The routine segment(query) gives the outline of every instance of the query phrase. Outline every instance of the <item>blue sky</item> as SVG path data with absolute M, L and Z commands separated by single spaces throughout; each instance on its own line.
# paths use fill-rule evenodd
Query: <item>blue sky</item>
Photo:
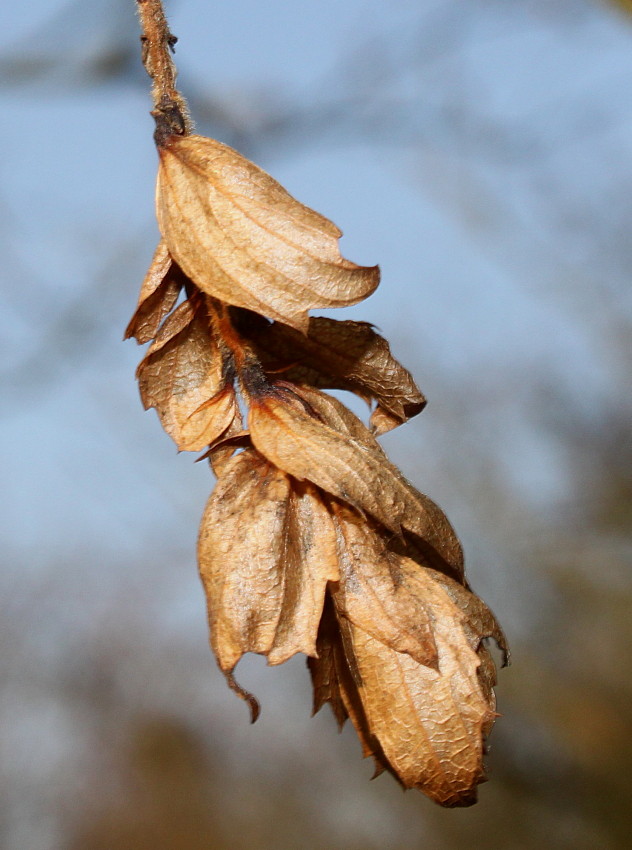
M 602 3 L 474 0 L 444 31 L 436 24 L 447 2 L 297 0 L 286 2 L 179 0 L 171 14 L 184 95 L 193 83 L 247 128 L 265 121 L 271 111 L 298 104 L 307 111 L 346 93 L 379 88 L 374 122 L 365 113 L 353 129 L 323 128 L 289 142 L 269 137 L 254 157 L 300 200 L 331 218 L 343 229 L 342 252 L 355 262 L 382 266 L 382 286 L 368 301 L 338 315 L 378 324 L 431 401 L 422 417 L 384 440 L 393 458 L 418 485 L 446 508 L 465 540 L 473 581 L 522 636 L 546 593 L 538 590 L 537 565 L 525 564 L 523 548 L 534 519 L 567 506 L 574 496 L 565 451 L 543 424 L 547 396 L 589 418 L 616 401 L 624 406 L 624 373 L 610 306 L 621 303 L 620 316 L 629 315 L 629 253 L 626 249 L 632 182 L 632 28 Z M 11 56 L 15 45 L 57 58 L 44 82 L 0 87 L 5 130 L 0 171 L 1 244 L 4 250 L 2 372 L 7 382 L 0 433 L 5 491 L 0 532 L 10 557 L 4 593 L 43 594 L 65 563 L 68 610 L 84 612 L 68 619 L 82 635 L 90 611 L 108 611 L 120 594 L 140 594 L 150 570 L 157 582 L 148 593 L 155 628 L 198 638 L 204 629 L 194 561 L 194 535 L 213 477 L 190 456 L 178 456 L 153 414 L 142 411 L 133 377 L 140 350 L 120 340 L 157 237 L 153 213 L 155 167 L 149 94 L 137 77 L 93 85 L 85 68 L 116 26 L 122 39 L 137 40 L 133 15 L 114 16 L 132 3 L 97 0 L 49 30 L 41 28 L 62 3 L 36 0 L 5 9 L 0 51 Z M 499 478 L 515 512 L 527 515 L 518 546 L 486 532 L 494 516 L 502 524 L 503 501 L 474 505 L 471 476 Z M 380 109 L 404 115 L 406 131 L 379 122 Z
M 629 143 L 632 132 L 632 107 L 623 82 L 632 72 L 632 29 L 601 7 L 576 1 L 573 27 L 538 3 L 482 3 L 443 32 L 435 56 L 420 34 L 418 4 L 365 2 L 230 3 L 210 8 L 202 1 L 174 3 L 172 18 L 183 89 L 190 80 L 249 124 L 279 103 L 320 104 L 340 91 L 360 90 L 373 73 L 391 101 L 401 100 L 420 136 L 403 142 L 394 128 L 330 136 L 326 130 L 288 145 L 264 144 L 257 160 L 301 200 L 333 219 L 344 231 L 342 253 L 357 262 L 382 265 L 382 284 L 376 295 L 345 313 L 378 324 L 431 400 L 423 417 L 385 440 L 396 461 L 470 530 L 469 508 L 449 482 L 458 468 L 458 451 L 479 438 L 495 443 L 494 459 L 511 490 L 540 510 L 566 499 L 568 485 L 564 454 L 539 427 L 536 397 L 542 386 L 585 407 L 618 393 L 620 376 L 613 370 L 597 310 L 604 277 L 616 288 L 624 272 L 591 234 L 590 223 L 608 220 L 616 230 L 626 221 L 625 195 L 616 207 L 618 185 L 630 183 Z M 33 47 L 65 56 L 42 84 L 2 89 L 3 107 L 15 130 L 5 134 L 1 172 L 8 276 L 2 292 L 7 317 L 3 359 L 7 373 L 16 368 L 19 381 L 7 403 L 1 437 L 10 450 L 4 462 L 11 492 L 2 516 L 3 535 L 12 547 L 64 552 L 69 538 L 104 551 L 142 554 L 162 533 L 185 546 L 211 482 L 205 470 L 176 455 L 152 415 L 141 412 L 132 375 L 140 352 L 119 340 L 157 236 L 152 207 L 155 160 L 147 90 L 140 85 L 84 84 L 85 64 L 110 30 L 112 5 L 102 1 L 60 26 L 37 30 L 60 4 L 47 2 L 12 11 L 3 37 L 8 52 L 34 28 L 42 34 Z M 431 106 L 465 124 L 461 133 L 422 120 Z M 423 7 L 430 28 L 444 3 Z M 416 65 L 416 49 L 430 56 Z

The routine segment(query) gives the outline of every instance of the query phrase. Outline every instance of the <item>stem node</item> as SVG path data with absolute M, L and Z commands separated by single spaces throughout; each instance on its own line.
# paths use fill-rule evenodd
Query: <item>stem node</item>
M 154 107 L 151 113 L 156 123 L 154 138 L 157 145 L 162 146 L 171 135 L 186 135 L 191 132 L 192 126 L 186 102 L 175 86 L 177 71 L 172 57 L 177 39 L 169 30 L 161 0 L 137 0 L 137 6 L 142 29 L 141 42 L 141 60 L 152 81 L 152 95 Z

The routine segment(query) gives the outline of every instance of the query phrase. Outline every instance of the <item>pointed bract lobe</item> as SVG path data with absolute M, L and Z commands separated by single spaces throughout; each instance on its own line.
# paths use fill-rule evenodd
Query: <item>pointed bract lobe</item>
M 419 663 L 434 667 L 437 665 L 437 650 L 434 635 L 433 595 L 420 579 L 420 567 L 410 559 L 390 551 L 383 536 L 364 519 L 343 504 L 333 504 L 332 509 L 337 534 L 339 567 L 341 576 L 340 585 L 331 591 L 338 611 L 356 625 L 393 649 L 409 654 Z
M 470 645 L 477 652 L 481 650 L 481 639 L 492 638 L 502 653 L 502 667 L 509 664 L 510 653 L 505 635 L 494 615 L 487 605 L 474 593 L 449 577 L 435 571 L 431 571 L 432 580 L 440 585 L 451 600 L 463 614 L 463 628 Z
M 317 636 L 316 655 L 307 659 L 307 664 L 311 674 L 313 689 L 313 714 L 317 713 L 325 704 L 329 703 L 340 730 L 349 716 L 342 695 L 342 686 L 339 680 L 339 663 L 336 658 L 338 631 L 337 621 L 330 596 L 327 594 Z
M 265 654 L 270 664 L 280 664 L 296 653 L 315 654 L 317 633 L 327 582 L 338 578 L 334 532 L 330 517 L 314 487 L 300 484 L 269 464 L 255 450 L 247 449 L 226 463 L 214 492 L 209 500 L 201 523 L 198 551 L 200 571 L 207 599 L 212 646 L 221 669 L 230 673 L 245 652 Z
M 199 459 L 208 459 L 211 468 L 216 477 L 222 475 L 227 463 L 233 456 L 237 449 L 252 446 L 248 432 L 243 429 L 243 420 L 241 412 L 238 408 L 232 423 L 209 448 L 208 452 Z
M 333 423 L 330 415 L 319 413 L 316 406 L 332 405 L 333 400 L 318 391 L 296 388 L 292 392 L 280 386 L 276 392 L 250 399 L 249 427 L 253 444 L 272 463 L 300 480 L 307 480 L 362 512 L 370 515 L 396 534 L 405 529 L 418 536 L 456 574 L 462 574 L 463 560 L 460 543 L 443 512 L 426 496 L 418 492 L 388 460 L 367 428 L 338 402 L 338 410 L 345 410 L 346 428 L 347 433 L 341 432 L 339 422 Z
M 405 788 L 416 787 L 443 806 L 469 805 L 476 800 L 476 785 L 484 780 L 483 743 L 495 720 L 495 662 L 483 641 L 493 637 L 508 659 L 505 638 L 491 611 L 467 586 L 460 543 L 441 509 L 413 487 L 388 459 L 375 437 L 415 416 L 426 403 L 410 374 L 391 354 L 388 343 L 367 323 L 307 317 L 309 309 L 344 306 L 365 299 L 378 285 L 379 269 L 358 266 L 339 255 L 340 231 L 332 222 L 296 201 L 274 179 L 226 145 L 197 136 L 163 136 L 158 139 L 160 162 L 156 194 L 157 214 L 162 235 L 126 333 L 142 343 L 154 340 L 137 372 L 144 407 L 155 407 L 164 427 L 181 449 L 205 451 L 219 480 L 202 517 L 198 548 L 200 572 L 207 598 L 211 644 L 229 686 L 250 704 L 254 721 L 258 702 L 234 680 L 233 670 L 245 652 L 264 654 L 270 664 L 280 664 L 299 651 L 307 655 L 314 687 L 314 711 L 329 701 L 340 726 L 351 717 L 366 756 L 374 757 L 377 773 L 388 769 Z M 321 389 L 345 389 L 374 404 L 370 430 L 342 404 Z M 250 409 L 245 431 L 234 384 L 236 380 Z M 175 307 L 183 286 L 188 300 Z
M 317 647 L 318 656 L 308 660 L 314 693 L 314 714 L 328 701 L 340 728 L 349 717 L 357 733 L 362 747 L 363 757 L 373 756 L 375 763 L 375 777 L 387 769 L 397 778 L 396 774 L 390 766 L 377 739 L 370 730 L 358 689 L 359 677 L 353 661 L 347 660 L 342 642 L 337 618 L 331 596 L 327 594 L 318 634 Z
M 314 308 L 337 307 L 356 303 L 371 294 L 379 282 L 378 267 L 361 267 L 341 257 L 337 244 L 341 233 L 332 222 L 295 200 L 269 175 L 232 149 L 212 139 L 192 135 L 184 137 L 172 137 L 159 149 L 160 161 L 156 193 L 156 204 L 159 227 L 171 255 L 198 288 L 226 303 L 246 308 L 304 331 L 307 327 L 307 310 Z
M 364 756 L 374 757 L 377 773 L 388 769 L 405 788 L 415 787 L 443 806 L 468 806 L 476 801 L 476 786 L 485 780 L 483 760 L 484 743 L 495 719 L 495 700 L 491 686 L 495 679 L 494 663 L 481 641 L 492 632 L 504 639 L 491 613 L 481 601 L 460 587 L 458 592 L 466 610 L 458 607 L 444 590 L 444 580 L 434 571 L 410 563 L 408 569 L 409 593 L 417 593 L 430 616 L 437 652 L 436 668 L 417 662 L 411 653 L 397 651 L 385 633 L 382 640 L 368 617 L 362 625 L 348 607 L 347 573 L 341 563 L 340 589 L 333 585 L 326 602 L 317 643 L 318 658 L 308 660 L 314 688 L 314 711 L 329 701 L 340 726 L 349 715 L 361 741 Z M 465 626 L 468 618 L 486 623 L 474 640 Z M 470 617 L 473 608 L 482 616 Z
M 346 659 L 356 674 L 354 678 L 369 729 L 380 744 L 387 762 L 384 766 L 393 770 L 404 786 L 417 788 L 443 806 L 467 806 L 476 801 L 476 785 L 485 780 L 483 764 L 483 735 L 495 715 L 481 690 L 477 674 L 479 658 L 469 645 L 460 627 L 459 612 L 446 595 L 437 614 L 435 626 L 439 671 L 418 663 L 409 655 L 395 651 L 342 616 L 339 621 Z
M 162 321 L 175 305 L 184 282 L 183 274 L 170 257 L 165 242 L 161 241 L 157 248 L 148 271 L 143 281 L 136 309 L 126 329 L 124 339 L 134 337 L 140 345 L 154 338 Z
M 164 429 L 176 443 L 180 450 L 197 451 L 209 445 L 230 426 L 237 412 L 235 394 L 232 384 L 225 384 L 222 359 L 217 340 L 202 307 L 195 308 L 189 300 L 178 307 L 164 323 L 146 356 L 139 365 L 137 372 L 141 397 L 145 408 L 155 407 Z
M 285 380 L 322 389 L 340 389 L 352 391 L 369 401 L 376 400 L 377 406 L 371 417 L 372 431 L 377 434 L 382 434 L 418 414 L 427 401 L 416 385 L 410 373 L 391 354 L 389 344 L 366 322 L 342 321 L 321 317 L 311 317 L 306 336 L 277 322 L 257 327 L 253 338 L 261 354 L 264 365 L 268 362 L 281 371 Z

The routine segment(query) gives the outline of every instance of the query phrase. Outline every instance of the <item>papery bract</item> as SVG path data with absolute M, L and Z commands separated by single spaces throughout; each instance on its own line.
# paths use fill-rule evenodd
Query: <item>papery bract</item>
M 294 199 L 269 175 L 231 148 L 209 138 L 192 135 L 171 137 L 159 148 L 160 162 L 156 192 L 156 209 L 160 229 L 172 257 L 201 290 L 227 303 L 250 309 L 304 331 L 307 327 L 307 311 L 314 308 L 339 307 L 355 303 L 370 295 L 379 283 L 378 267 L 361 267 L 341 257 L 337 247 L 341 232 L 332 222 Z
M 195 307 L 187 300 L 165 322 L 137 371 L 142 401 L 146 408 L 155 407 L 165 430 L 175 441 L 179 449 L 193 451 L 202 449 L 214 441 L 230 426 L 238 411 L 232 381 L 226 382 L 220 348 L 216 334 L 201 304 Z
M 151 345 L 136 371 L 143 404 L 156 409 L 163 427 L 181 450 L 203 451 L 219 481 L 204 510 L 198 542 L 199 569 L 207 599 L 211 646 L 229 685 L 249 703 L 254 721 L 259 711 L 258 701 L 235 681 L 234 669 L 245 652 L 262 653 L 270 664 L 281 664 L 298 652 L 307 655 L 314 689 L 314 710 L 328 701 L 340 726 L 350 717 L 366 755 L 374 758 L 377 772 L 389 770 L 405 788 L 417 788 L 443 806 L 470 805 L 484 776 L 484 742 L 494 722 L 496 668 L 484 641 L 492 637 L 507 657 L 505 638 L 492 613 L 466 584 L 461 545 L 442 509 L 417 490 L 390 461 L 375 437 L 419 414 L 426 402 L 409 372 L 394 358 L 386 340 L 367 323 L 308 316 L 308 310 L 353 305 L 370 295 L 380 281 L 378 267 L 361 267 L 341 257 L 338 245 L 341 232 L 331 221 L 295 200 L 271 176 L 223 143 L 192 134 L 184 101 L 175 88 L 175 68 L 168 48 L 174 45 L 158 0 L 146 0 L 138 5 L 144 28 L 144 63 L 153 80 L 155 135 L 160 160 L 156 192 L 156 209 L 161 237 L 125 335 Z M 325 389 L 348 390 L 373 405 L 369 428 Z
M 368 323 L 311 317 L 306 334 L 300 334 L 293 329 L 276 322 L 259 327 L 254 337 L 264 363 L 268 361 L 276 367 L 283 366 L 283 377 L 287 381 L 323 389 L 345 389 L 356 393 L 367 400 L 376 400 L 377 406 L 371 417 L 372 431 L 378 434 L 388 431 L 420 412 L 427 402 L 409 372 L 392 356 L 388 343 Z
M 307 480 L 372 517 L 395 533 L 400 533 L 403 528 L 422 538 L 456 572 L 462 571 L 462 552 L 460 544 L 444 513 L 426 496 L 416 491 L 376 446 L 375 439 L 360 421 L 347 411 L 345 420 L 354 422 L 354 433 L 345 433 L 330 424 L 327 419 L 314 414 L 314 406 L 326 397 L 316 391 L 297 388 L 293 391 L 277 391 L 251 400 L 249 426 L 254 445 L 272 463 L 300 480 Z

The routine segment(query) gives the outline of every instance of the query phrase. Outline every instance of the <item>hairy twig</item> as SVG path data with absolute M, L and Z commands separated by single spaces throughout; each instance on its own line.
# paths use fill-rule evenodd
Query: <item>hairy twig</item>
M 170 31 L 164 12 L 161 0 L 136 0 L 143 34 L 141 35 L 142 51 L 142 62 L 152 81 L 152 93 L 154 108 L 151 113 L 156 122 L 155 140 L 158 145 L 166 138 L 172 135 L 186 135 L 191 132 L 192 126 L 186 102 L 175 86 L 177 71 L 172 56 L 177 39 Z

